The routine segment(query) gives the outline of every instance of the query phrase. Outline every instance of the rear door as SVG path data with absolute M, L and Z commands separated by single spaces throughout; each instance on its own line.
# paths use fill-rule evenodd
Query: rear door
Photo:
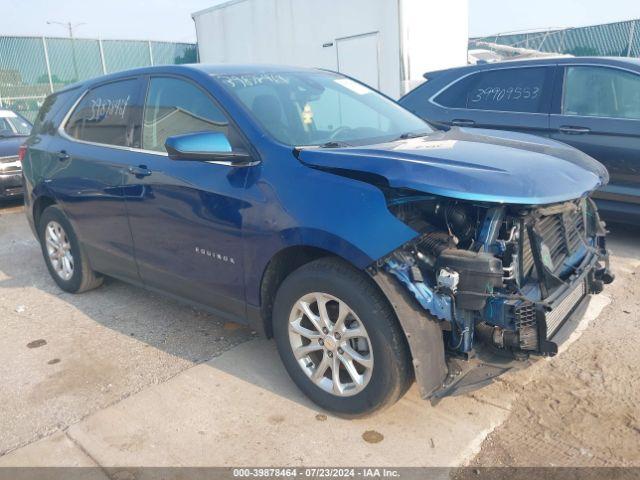
M 89 255 L 93 269 L 105 274 L 133 281 L 138 280 L 131 235 L 127 217 L 123 186 L 125 172 L 137 154 L 131 149 L 140 146 L 140 120 L 144 85 L 140 79 L 135 77 L 110 82 L 89 89 L 81 98 L 57 135 L 52 137 L 46 148 L 52 158 L 49 164 L 50 171 L 45 174 L 48 179 L 48 186 L 53 192 L 74 225 L 80 240 Z
M 455 126 L 488 128 L 510 130 L 548 136 L 549 117 L 555 70 L 554 65 L 536 65 L 529 67 L 503 68 L 477 71 L 461 78 L 434 96 L 430 101 L 440 109 L 438 117 L 434 120 Z
M 564 68 L 564 80 L 562 93 L 557 112 L 551 115 L 550 122 L 553 138 L 576 147 L 604 164 L 610 173 L 610 184 L 593 196 L 597 198 L 616 202 L 619 201 L 640 204 L 640 75 L 636 72 L 600 65 L 572 65 Z

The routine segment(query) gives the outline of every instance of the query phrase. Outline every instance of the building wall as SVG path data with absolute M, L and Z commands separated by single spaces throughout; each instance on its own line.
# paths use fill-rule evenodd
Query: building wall
M 468 32 L 467 0 L 450 0 L 446 2 L 430 0 L 232 0 L 225 3 L 194 14 L 201 61 L 208 63 L 267 63 L 332 69 L 351 75 L 396 98 L 403 94 L 410 83 L 415 82 L 429 69 L 457 66 L 466 63 Z

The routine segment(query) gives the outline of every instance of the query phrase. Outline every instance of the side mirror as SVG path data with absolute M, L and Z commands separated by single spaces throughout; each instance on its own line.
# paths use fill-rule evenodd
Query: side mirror
M 231 164 L 245 164 L 250 162 L 251 158 L 249 154 L 245 152 L 234 152 L 226 135 L 221 132 L 211 132 L 207 131 L 173 136 L 168 138 L 165 143 L 165 147 L 171 159 L 176 160 L 217 161 L 227 162 Z

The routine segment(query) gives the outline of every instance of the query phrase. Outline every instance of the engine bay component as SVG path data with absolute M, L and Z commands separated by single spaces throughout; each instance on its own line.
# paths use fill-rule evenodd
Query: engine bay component
M 488 294 L 503 286 L 503 267 L 500 259 L 489 253 L 447 249 L 441 253 L 436 262 L 436 266 L 439 270 L 450 269 L 459 273 L 458 293 L 456 295 L 456 304 L 458 308 L 472 310 L 480 310 L 484 308 Z
M 440 270 L 437 279 L 437 283 L 438 289 L 444 289 L 449 291 L 454 294 L 457 292 L 460 277 L 459 273 L 449 268 L 444 268 Z

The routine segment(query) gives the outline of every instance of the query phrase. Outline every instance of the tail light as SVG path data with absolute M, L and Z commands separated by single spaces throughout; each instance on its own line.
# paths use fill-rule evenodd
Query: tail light
M 23 144 L 23 145 L 20 146 L 18 150 L 18 158 L 21 163 L 23 161 L 27 151 L 27 146 Z

